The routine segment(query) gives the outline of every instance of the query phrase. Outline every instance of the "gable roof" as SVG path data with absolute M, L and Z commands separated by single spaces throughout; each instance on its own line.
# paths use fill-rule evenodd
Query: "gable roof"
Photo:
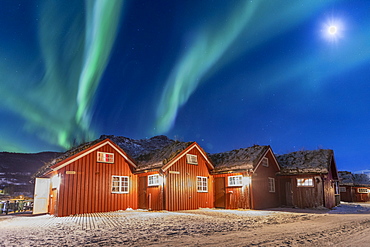
M 136 160 L 139 156 L 148 155 L 154 153 L 171 144 L 177 142 L 163 135 L 156 136 L 146 139 L 141 139 L 137 140 L 121 136 L 106 135 L 102 135 L 99 139 L 105 139 L 107 138 L 111 140 L 115 143 L 121 148 L 129 155 Z
M 334 158 L 334 154 L 333 150 L 327 149 L 317 149 L 319 150 L 305 151 L 299 151 L 286 154 L 282 155 L 277 155 L 277 160 L 281 168 L 281 174 L 285 174 L 289 175 L 294 174 L 317 173 L 329 173 Z M 336 172 L 336 170 L 332 172 Z
M 57 170 L 99 148 L 104 145 L 108 144 L 114 148 L 126 158 L 131 165 L 135 168 L 136 172 L 141 172 L 147 170 L 160 169 L 165 170 L 169 168 L 177 159 L 182 157 L 185 153 L 193 148 L 197 148 L 206 160 L 209 168 L 213 169 L 213 166 L 209 160 L 205 151 L 195 142 L 182 142 L 172 140 L 165 136 L 157 136 L 147 139 L 137 140 L 125 137 L 117 136 L 110 136 L 102 135 L 99 139 L 79 145 L 78 147 L 71 149 L 67 151 L 53 160 L 47 163 L 36 172 L 33 176 L 33 178 L 42 176 L 54 170 Z
M 248 170 L 250 169 L 255 170 L 259 164 L 261 160 L 270 148 L 270 146 L 263 146 L 256 145 L 247 148 L 243 148 L 226 152 L 213 154 L 209 155 L 215 167 L 215 172 L 223 172 L 233 170 Z
M 138 165 L 138 170 L 139 172 L 145 170 L 157 169 L 161 168 L 175 157 L 193 143 L 191 142 L 173 142 L 159 149 L 155 150 L 151 152 L 145 153 L 141 155 L 136 158 Z
M 136 159 L 138 166 L 137 172 L 141 172 L 146 170 L 161 169 L 165 171 L 184 155 L 189 151 L 194 148 L 198 149 L 201 153 L 207 162 L 209 168 L 213 169 L 213 166 L 209 160 L 204 150 L 195 142 L 183 142 L 176 141 L 166 146 L 165 146 L 158 150 L 138 156 Z
M 70 149 L 61 155 L 47 163 L 43 166 L 32 176 L 33 178 L 37 177 L 42 176 L 52 171 L 56 171 L 82 157 L 96 150 L 105 145 L 109 145 L 113 148 L 125 158 L 131 166 L 136 168 L 136 165 L 133 159 L 128 155 L 122 149 L 109 139 L 101 140 L 103 139 L 98 139 L 93 141 L 82 144 L 75 148 Z

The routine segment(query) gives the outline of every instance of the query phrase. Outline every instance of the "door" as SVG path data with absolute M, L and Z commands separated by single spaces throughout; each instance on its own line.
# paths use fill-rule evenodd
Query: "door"
M 216 177 L 215 180 L 215 208 L 225 208 L 226 204 L 225 186 L 225 178 L 223 177 Z
M 292 186 L 290 180 L 288 183 L 288 180 L 285 184 L 286 200 L 286 206 L 293 206 L 293 195 Z
M 58 197 L 57 193 L 58 193 L 56 188 L 53 188 L 51 192 L 50 198 L 49 209 L 49 213 L 52 215 L 57 215 L 57 195 Z
M 33 210 L 33 214 L 49 213 L 48 212 L 49 201 L 50 191 L 50 179 L 48 178 L 36 178 L 35 185 L 34 203 Z
M 139 190 L 138 201 L 139 199 L 138 205 L 140 209 L 148 209 L 147 196 L 147 176 L 142 176 L 144 177 L 139 177 L 139 185 L 138 192 Z

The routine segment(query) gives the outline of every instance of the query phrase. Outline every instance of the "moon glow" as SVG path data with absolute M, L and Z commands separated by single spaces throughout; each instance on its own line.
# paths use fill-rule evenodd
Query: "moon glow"
M 329 27 L 328 30 L 329 34 L 333 35 L 337 33 L 337 27 L 333 25 Z

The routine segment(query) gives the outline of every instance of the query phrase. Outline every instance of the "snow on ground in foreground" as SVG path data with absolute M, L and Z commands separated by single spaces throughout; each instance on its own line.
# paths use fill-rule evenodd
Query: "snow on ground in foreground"
M 0 242 L 5 246 L 37 246 L 41 245 L 74 246 L 82 245 L 87 246 L 101 245 L 106 246 L 129 244 L 139 245 L 140 242 L 147 241 L 157 243 L 163 240 L 185 236 L 208 236 L 220 232 L 238 231 L 257 228 L 264 225 L 279 224 L 307 220 L 316 216 L 306 214 L 247 210 L 223 210 L 201 209 L 176 212 L 169 212 L 165 211 L 153 212 L 139 210 L 89 214 L 64 217 L 55 217 L 48 215 L 30 217 L 12 216 L 0 217 Z
M 303 213 L 298 210 L 289 212 L 256 210 L 232 210 L 204 209 L 175 212 L 135 210 L 77 215 L 66 217 L 55 217 L 47 215 L 27 217 L 23 216 L 0 216 L 0 246 L 38 246 L 43 245 L 52 246 L 101 246 L 140 245 L 140 243 L 156 243 L 181 237 L 208 237 L 218 233 L 227 234 L 231 232 L 252 230 L 269 225 L 284 225 L 285 223 L 302 222 L 322 217 L 322 213 L 331 214 L 370 213 L 370 205 L 348 204 L 344 203 L 340 206 L 330 211 L 317 210 L 310 213 Z

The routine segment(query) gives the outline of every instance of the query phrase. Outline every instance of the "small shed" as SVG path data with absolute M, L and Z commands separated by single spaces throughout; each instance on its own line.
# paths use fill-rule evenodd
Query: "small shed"
M 282 205 L 291 206 L 302 208 L 311 208 L 322 207 L 331 208 L 339 204 L 338 175 L 336 164 L 334 158 L 334 154 L 333 150 L 326 149 L 318 149 L 320 150 L 306 151 L 298 151 L 283 155 L 278 155 L 277 159 L 281 168 L 280 175 L 280 187 L 281 203 Z
M 215 167 L 212 173 L 215 181 L 215 208 L 235 209 L 239 208 L 246 209 L 261 209 L 275 207 L 279 206 L 279 199 L 277 177 L 276 175 L 280 169 L 275 157 L 270 146 L 265 146 L 253 145 L 255 146 L 210 155 L 212 161 Z
M 36 179 L 35 185 L 34 210 L 34 214 L 47 213 L 57 216 L 65 216 L 77 214 L 123 210 L 130 208 L 137 209 L 137 176 L 133 174 L 136 164 L 121 148 L 109 139 L 103 140 L 99 139 L 94 141 L 83 144 L 66 152 L 66 153 L 42 167 L 35 175 Z
M 172 141 L 167 145 L 153 151 L 136 157 L 137 167 L 136 173 L 138 177 L 138 206 L 143 209 L 176 211 L 177 210 L 188 210 L 202 208 L 212 208 L 214 204 L 213 185 L 213 179 L 209 172 L 213 169 L 213 166 L 204 150 L 195 142 L 186 142 Z
M 350 202 L 366 202 L 370 201 L 370 181 L 369 177 L 365 174 L 353 174 L 347 171 L 339 171 L 339 188 L 341 201 Z

